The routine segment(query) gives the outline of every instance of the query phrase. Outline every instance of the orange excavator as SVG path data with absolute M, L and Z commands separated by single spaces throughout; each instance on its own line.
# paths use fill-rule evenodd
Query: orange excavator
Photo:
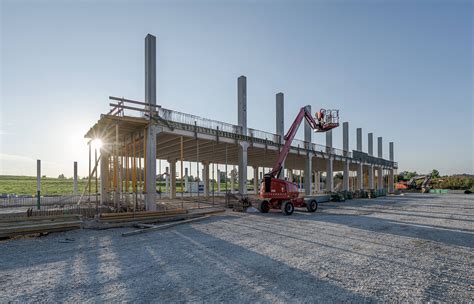
M 284 137 L 285 143 L 278 157 L 272 170 L 265 174 L 260 186 L 258 208 L 262 213 L 266 213 L 273 209 L 280 209 L 286 215 L 291 215 L 294 211 L 294 207 L 306 207 L 309 212 L 315 212 L 317 209 L 317 200 L 313 197 L 299 197 L 299 193 L 297 185 L 291 181 L 277 178 L 280 174 L 284 162 L 290 150 L 292 142 L 303 119 L 305 119 L 315 132 L 326 132 L 339 126 L 339 110 L 328 110 L 322 109 L 316 113 L 316 121 L 306 107 L 302 107 L 293 123 L 287 133 Z

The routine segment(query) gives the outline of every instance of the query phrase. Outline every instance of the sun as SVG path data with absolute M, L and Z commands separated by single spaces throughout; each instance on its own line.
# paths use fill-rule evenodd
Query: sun
M 99 149 L 101 148 L 103 143 L 102 143 L 101 139 L 97 138 L 96 138 L 94 139 L 93 139 L 91 143 L 91 147 L 94 149 Z

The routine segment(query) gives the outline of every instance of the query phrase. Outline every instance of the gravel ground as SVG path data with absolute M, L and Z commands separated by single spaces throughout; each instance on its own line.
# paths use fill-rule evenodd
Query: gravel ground
M 321 205 L 316 213 L 297 212 L 289 217 L 276 212 L 264 215 L 228 212 L 203 221 L 125 238 L 121 233 L 132 229 L 82 230 L 52 234 L 43 238 L 14 240 L 0 243 L 0 302 L 239 302 L 417 302 L 435 301 L 448 302 L 472 302 L 474 298 L 474 195 L 432 195 L 410 194 L 369 200 L 359 200 Z

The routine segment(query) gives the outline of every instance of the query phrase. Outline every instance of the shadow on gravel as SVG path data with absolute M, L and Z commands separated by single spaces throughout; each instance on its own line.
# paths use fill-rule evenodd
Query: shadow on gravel
M 315 216 L 294 217 L 293 220 L 309 220 L 345 225 L 349 227 L 371 231 L 391 234 L 399 236 L 413 237 L 430 241 L 440 242 L 446 244 L 474 248 L 474 234 L 455 230 L 443 229 L 415 223 L 404 222 L 361 215 L 353 215 L 343 214 L 345 215 L 329 214 L 321 215 L 315 214 Z M 373 211 L 377 212 L 381 211 Z
M 125 284 L 126 292 L 136 302 L 226 302 L 237 303 L 260 302 L 374 302 L 374 299 L 351 292 L 327 280 L 323 280 L 299 269 L 290 266 L 231 242 L 217 238 L 205 232 L 205 225 L 198 230 L 189 225 L 184 225 L 173 229 L 120 239 L 115 237 L 109 249 L 114 251 L 120 265 L 129 265 L 132 258 L 134 266 L 122 271 L 121 281 Z M 193 225 L 207 224 L 225 219 L 239 219 L 233 215 L 211 218 Z

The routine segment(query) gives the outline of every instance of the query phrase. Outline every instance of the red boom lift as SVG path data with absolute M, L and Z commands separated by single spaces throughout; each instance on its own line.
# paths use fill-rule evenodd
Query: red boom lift
M 281 209 L 285 215 L 291 215 L 296 207 L 306 207 L 309 212 L 315 212 L 317 208 L 317 202 L 315 198 L 308 197 L 304 198 L 300 197 L 297 185 L 291 181 L 287 181 L 283 179 L 278 178 L 282 169 L 282 165 L 286 158 L 290 150 L 292 142 L 304 117 L 315 132 L 325 132 L 330 130 L 339 126 L 339 110 L 327 110 L 321 109 L 317 114 L 316 120 L 312 117 L 306 107 L 302 107 L 293 123 L 287 133 L 284 137 L 285 143 L 281 151 L 273 168 L 269 173 L 265 174 L 262 182 L 260 186 L 259 196 L 261 200 L 258 204 L 258 208 L 262 213 L 266 213 L 271 209 Z

